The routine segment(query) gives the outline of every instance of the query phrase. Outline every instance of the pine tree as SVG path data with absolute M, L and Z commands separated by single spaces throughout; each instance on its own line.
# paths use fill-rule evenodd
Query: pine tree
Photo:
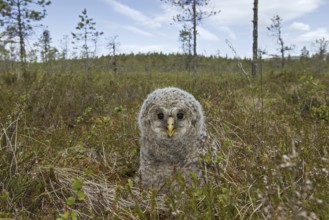
M 40 48 L 40 53 L 42 61 L 42 62 L 47 63 L 50 61 L 55 59 L 55 56 L 58 51 L 57 49 L 51 46 L 52 39 L 50 35 L 50 31 L 48 30 L 44 30 L 36 45 L 36 46 Z
M 197 52 L 197 27 L 200 23 L 204 19 L 216 14 L 220 12 L 218 11 L 207 11 L 200 9 L 203 7 L 207 5 L 208 5 L 210 0 L 161 0 L 163 1 L 181 9 L 182 13 L 175 16 L 173 19 L 175 22 L 179 22 L 185 24 L 190 24 L 187 26 L 191 26 L 192 35 L 193 39 L 193 68 L 195 72 L 197 64 L 197 62 L 196 64 Z
M 110 39 L 109 40 L 108 45 L 107 43 L 107 47 L 109 50 L 110 62 L 113 69 L 114 73 L 117 73 L 118 68 L 117 65 L 117 60 L 118 62 L 117 55 L 117 49 L 120 45 L 120 43 L 116 41 L 118 37 L 117 34 Z
M 89 17 L 87 14 L 87 9 L 84 9 L 81 15 L 79 15 L 80 20 L 77 26 L 76 27 L 77 33 L 71 33 L 73 38 L 75 41 L 71 42 L 76 45 L 78 45 L 81 41 L 82 43 L 82 57 L 85 58 L 89 58 L 91 54 L 93 56 L 94 56 L 96 52 L 97 46 L 97 41 L 100 36 L 103 35 L 103 32 L 98 32 L 95 27 L 96 23 L 92 20 L 94 19 Z M 91 47 L 90 45 L 91 41 L 94 45 L 94 50 L 95 51 L 91 52 Z
M 46 15 L 46 11 L 45 7 L 51 4 L 51 1 L 47 0 L 0 0 L 0 11 L 2 18 L 0 18 L 0 25 L 5 27 L 4 35 L 11 40 L 18 40 L 19 46 L 19 52 L 20 60 L 23 72 L 25 72 L 25 68 L 26 56 L 27 56 L 25 44 L 26 42 L 26 38 L 31 35 L 34 27 L 35 27 L 34 23 L 43 19 Z M 42 8 L 39 11 L 38 8 Z
M 284 66 L 285 62 L 285 52 L 293 49 L 293 46 L 286 46 L 284 41 L 282 37 L 282 20 L 278 14 L 271 19 L 272 23 L 271 25 L 266 28 L 271 32 L 272 37 L 276 38 L 277 42 L 278 46 L 279 44 L 279 49 L 281 56 L 281 70 Z
M 304 59 L 304 60 L 309 58 L 310 54 L 309 50 L 305 47 L 307 46 L 304 46 L 301 50 L 300 59 Z
M 314 56 L 316 63 L 316 68 L 315 72 L 318 73 L 323 73 L 324 71 L 325 64 L 327 60 L 326 60 L 328 55 L 327 51 L 328 45 L 329 47 L 329 42 L 327 39 L 323 38 L 319 39 L 317 39 L 313 45 L 316 49 L 317 51 L 314 55 Z
M 190 56 L 192 53 L 192 35 L 191 28 L 186 25 L 184 25 L 182 30 L 180 30 L 179 39 L 182 44 L 182 48 L 185 55 L 186 54 Z

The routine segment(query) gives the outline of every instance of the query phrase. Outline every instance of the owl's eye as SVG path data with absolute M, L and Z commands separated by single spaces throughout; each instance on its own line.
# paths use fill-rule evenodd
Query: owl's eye
M 184 118 L 184 114 L 182 113 L 178 113 L 177 116 L 178 119 L 183 119 Z
M 164 118 L 164 114 L 162 113 L 158 113 L 157 116 L 159 120 L 163 120 Z

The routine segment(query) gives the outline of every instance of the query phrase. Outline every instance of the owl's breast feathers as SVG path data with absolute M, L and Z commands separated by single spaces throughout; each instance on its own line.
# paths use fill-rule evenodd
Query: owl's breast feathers
M 199 177 L 202 173 L 199 161 L 201 154 L 202 156 L 206 152 L 204 144 L 206 144 L 208 138 L 206 134 L 204 134 L 195 139 L 190 145 L 183 144 L 178 141 L 168 141 L 159 143 L 149 139 L 145 138 L 141 139 L 142 146 L 148 145 L 148 148 L 141 148 L 140 156 L 141 160 L 140 169 L 140 174 L 137 180 L 137 182 L 145 187 L 150 188 L 154 188 L 161 189 L 165 183 L 165 180 L 169 178 L 173 175 L 178 172 L 189 179 L 190 172 L 195 172 Z
M 164 164 L 173 165 L 177 166 L 182 167 L 192 162 L 196 162 L 200 155 L 200 154 L 204 154 L 205 149 L 203 145 L 207 142 L 208 136 L 204 133 L 197 138 L 193 140 L 189 140 L 189 143 L 185 140 L 173 140 L 169 139 L 165 140 L 152 139 L 144 137 L 140 140 L 142 146 L 149 146 L 141 148 L 141 159 L 147 161 L 147 164 Z

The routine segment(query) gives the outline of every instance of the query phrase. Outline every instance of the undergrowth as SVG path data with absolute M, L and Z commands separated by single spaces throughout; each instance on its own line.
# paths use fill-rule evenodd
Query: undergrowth
M 114 75 L 110 73 L 69 73 L 65 72 L 49 74 L 42 72 L 34 74 L 34 80 L 28 84 L 20 79 L 8 82 L 4 76 L 0 81 L 0 218 L 27 219 L 184 219 L 329 219 L 329 213 L 329 95 L 329 75 L 316 75 L 294 72 L 286 72 L 279 74 L 265 74 L 261 91 L 259 78 L 248 79 L 244 76 L 231 74 L 141 73 Z M 139 133 L 136 121 L 137 113 L 144 98 L 153 90 L 165 86 L 176 86 L 191 92 L 204 106 L 208 132 L 220 148 L 214 157 L 207 158 L 215 168 L 207 172 L 208 183 L 201 187 L 197 185 L 186 186 L 179 176 L 175 177 L 180 186 L 164 195 L 159 195 L 156 191 L 140 189 L 133 181 L 139 165 Z

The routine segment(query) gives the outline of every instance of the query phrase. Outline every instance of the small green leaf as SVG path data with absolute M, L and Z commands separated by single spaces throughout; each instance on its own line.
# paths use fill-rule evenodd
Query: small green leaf
M 130 188 L 133 187 L 134 184 L 132 180 L 130 179 L 129 178 L 127 184 Z
M 85 196 L 84 192 L 79 191 L 77 195 L 78 195 L 78 200 L 80 201 L 84 201 L 85 200 Z
M 60 214 L 60 219 L 64 219 L 65 220 L 69 219 L 70 213 L 69 211 L 65 211 L 64 214 Z
M 111 122 L 111 118 L 109 117 L 103 117 L 104 124 L 105 123 L 110 123 Z
M 71 212 L 71 216 L 72 220 L 78 220 L 78 216 L 76 212 L 77 211 L 72 210 Z
M 90 168 L 88 168 L 84 170 L 84 173 L 87 175 L 89 175 L 93 174 L 93 170 Z
M 202 195 L 202 191 L 200 189 L 196 189 L 195 192 L 194 192 L 191 194 L 195 197 L 201 197 Z
M 82 180 L 76 179 L 73 184 L 73 188 L 72 186 L 73 191 L 77 192 L 79 190 L 82 188 L 82 184 L 83 184 Z
M 67 198 L 66 202 L 67 206 L 68 204 L 69 206 L 74 204 L 75 202 L 75 198 L 73 196 L 69 196 L 71 197 Z
M 115 111 L 117 112 L 121 112 L 123 110 L 122 106 L 118 106 L 120 107 L 115 107 Z

